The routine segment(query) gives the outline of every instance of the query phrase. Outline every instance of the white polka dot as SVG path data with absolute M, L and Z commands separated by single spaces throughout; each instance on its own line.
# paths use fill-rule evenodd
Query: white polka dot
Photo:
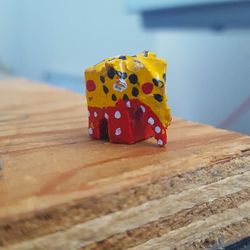
M 97 112 L 94 112 L 94 117 L 97 117 Z
M 94 129 L 90 128 L 88 130 L 89 135 L 92 135 L 93 134 L 93 130 Z
M 107 119 L 107 121 L 109 117 L 107 113 L 104 114 L 105 119 Z
M 148 122 L 151 126 L 152 125 L 154 124 L 154 120 L 151 116 L 148 120 Z
M 116 111 L 114 115 L 116 119 L 120 119 L 121 117 L 121 113 L 118 111 Z
M 117 128 L 115 131 L 115 135 L 117 135 L 117 136 L 121 134 L 121 128 Z
M 126 105 L 129 109 L 131 106 L 131 105 L 130 101 L 127 101 Z
M 158 145 L 163 145 L 163 142 L 160 138 L 157 142 Z
M 140 106 L 143 113 L 145 113 L 145 107 L 141 105 L 142 106 Z
M 155 127 L 155 132 L 158 133 L 162 132 L 161 131 L 160 127 L 158 126 Z
M 88 110 L 88 117 L 90 117 L 90 112 Z

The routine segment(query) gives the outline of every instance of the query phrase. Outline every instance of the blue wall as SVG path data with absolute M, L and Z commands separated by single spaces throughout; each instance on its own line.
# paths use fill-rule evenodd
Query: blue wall
M 108 56 L 126 53 L 135 53 L 145 49 L 153 49 L 153 39 L 150 33 L 144 31 L 141 26 L 140 21 L 140 17 L 136 14 L 129 14 L 124 0 L 115 1 L 111 0 L 102 1 L 86 0 L 82 1 L 78 0 L 67 1 L 55 0 L 52 1 L 48 0 L 39 1 L 27 0 L 0 0 L 1 22 L 3 27 L 0 26 L 0 36 L 5 38 L 0 45 L 0 61 L 12 69 L 18 75 L 22 75 L 32 79 L 45 80 L 49 75 L 53 74 L 60 75 L 60 74 L 81 77 L 83 69 L 89 65 L 94 64 Z
M 217 125 L 224 119 L 250 95 L 250 31 L 243 30 L 239 31 L 235 30 L 219 32 L 194 30 L 182 31 L 167 31 L 157 31 L 155 35 L 157 52 L 166 56 L 169 64 L 168 71 L 168 92 L 170 103 L 175 114 L 188 119 L 205 122 L 211 124 Z M 243 124 L 237 129 L 237 122 L 234 124 L 230 124 L 230 127 L 250 134 L 250 116 L 243 112 L 242 116 L 248 116 L 248 123 Z M 241 119 L 247 120 L 239 117 Z
M 16 56 L 18 41 L 16 30 L 16 23 L 17 21 L 15 17 L 16 15 L 15 9 L 16 9 L 15 5 L 13 1 L 8 1 L 0 0 L 0 69 L 8 70 L 13 69 L 13 66 L 16 60 Z

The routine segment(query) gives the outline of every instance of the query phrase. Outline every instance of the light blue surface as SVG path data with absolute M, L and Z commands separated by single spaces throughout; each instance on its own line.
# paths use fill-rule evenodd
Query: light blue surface
M 143 30 L 140 23 L 140 17 L 135 14 L 130 15 L 127 11 L 126 0 L 120 0 L 116 1 L 110 0 L 103 1 L 91 0 L 75 0 L 71 1 L 53 0 L 34 1 L 32 0 L 0 0 L 0 16 L 1 20 L 0 29 L 0 61 L 13 70 L 14 73 L 25 76 L 29 78 L 47 80 L 47 75 L 67 75 L 73 78 L 82 76 L 83 69 L 109 56 L 126 53 L 133 54 L 146 49 L 153 49 L 153 38 L 150 33 Z
M 133 1 L 129 0 L 130 9 L 135 12 L 141 14 L 144 26 L 148 29 L 171 28 L 185 28 L 202 29 L 206 28 L 219 30 L 227 28 L 238 28 L 236 29 L 250 28 L 250 0 L 199 0 L 150 0 L 146 1 L 138 0 Z
M 211 4 L 231 3 L 236 2 L 242 2 L 245 0 L 128 0 L 128 4 L 130 9 L 134 11 L 142 11 L 155 10 L 165 8 L 175 8 L 193 6 L 199 6 Z
M 168 68 L 167 79 L 169 102 L 174 114 L 176 114 L 187 119 L 217 125 L 223 120 L 250 95 L 250 31 L 241 32 L 237 31 L 229 31 L 221 33 L 208 31 L 178 31 L 174 30 L 169 32 L 161 31 L 155 32 L 156 40 L 156 52 L 166 55 L 168 63 Z M 250 134 L 250 112 L 241 114 L 240 120 L 248 121 L 245 125 L 241 122 L 238 130 L 246 131 Z M 236 128 L 238 123 L 236 121 L 227 128 Z

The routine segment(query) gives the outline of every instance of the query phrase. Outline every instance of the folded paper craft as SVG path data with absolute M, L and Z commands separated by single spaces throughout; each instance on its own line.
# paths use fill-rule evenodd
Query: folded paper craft
M 167 99 L 165 94 L 166 88 L 166 64 L 165 60 L 157 58 L 155 54 L 151 52 L 146 51 L 134 56 L 119 56 L 106 59 L 92 67 L 87 68 L 85 72 L 86 88 L 86 95 L 88 106 L 88 112 L 89 120 L 88 131 L 90 136 L 96 139 L 108 139 L 112 142 L 117 143 L 125 143 L 130 144 L 154 136 L 160 146 L 166 145 L 167 139 L 166 129 L 170 125 L 171 119 L 170 109 L 167 105 Z

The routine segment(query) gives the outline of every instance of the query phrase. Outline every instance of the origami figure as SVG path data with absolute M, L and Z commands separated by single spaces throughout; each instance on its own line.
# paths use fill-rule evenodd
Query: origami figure
M 108 139 L 112 142 L 117 143 L 125 143 L 130 144 L 154 136 L 160 146 L 166 145 L 167 140 L 166 129 L 171 121 L 171 117 L 170 110 L 167 105 L 167 99 L 165 94 L 166 72 L 166 62 L 156 57 L 154 53 L 146 51 L 135 56 L 119 56 L 106 59 L 94 66 L 87 68 L 85 72 L 86 88 L 86 94 L 88 106 L 89 125 L 88 130 L 90 136 L 96 139 Z

